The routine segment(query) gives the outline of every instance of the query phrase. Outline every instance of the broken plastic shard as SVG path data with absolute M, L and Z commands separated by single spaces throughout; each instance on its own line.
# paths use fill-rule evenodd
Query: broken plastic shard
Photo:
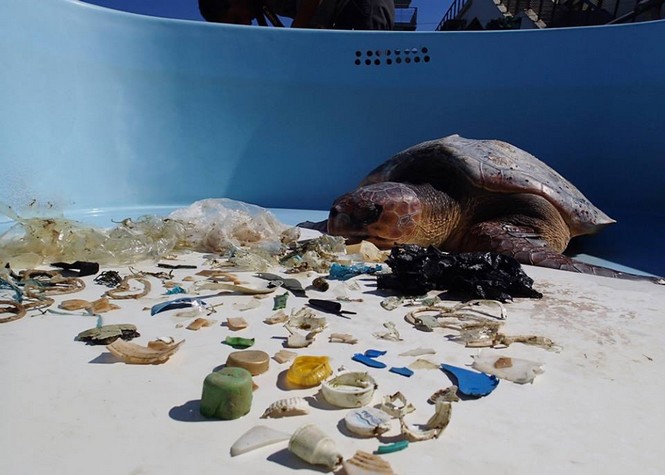
M 291 361 L 297 357 L 297 353 L 291 351 L 285 350 L 280 350 L 273 355 L 273 359 L 279 363 L 280 364 L 282 364 Z
M 227 336 L 223 343 L 228 345 L 236 349 L 245 349 L 253 346 L 255 342 L 255 338 L 249 338 L 235 337 Z
M 405 415 L 415 411 L 415 407 L 411 403 L 407 402 L 406 397 L 399 391 L 391 395 L 385 396 L 380 407 L 383 411 L 395 418 L 399 418 L 405 416 Z
M 391 453 L 403 450 L 407 448 L 409 444 L 409 440 L 403 440 L 391 444 L 381 445 L 373 452 L 376 454 L 384 454 Z
M 340 303 L 336 301 L 331 301 L 319 299 L 309 299 L 308 304 L 312 307 L 323 312 L 335 314 L 341 316 L 345 316 L 341 314 L 356 314 L 356 312 L 342 310 L 342 307 Z
M 298 386 L 309 387 L 316 386 L 332 374 L 332 369 L 327 356 L 297 356 L 285 376 L 289 382 Z
M 303 288 L 301 282 L 294 278 L 284 278 L 276 274 L 262 272 L 255 275 L 262 279 L 272 281 L 280 281 L 283 287 L 291 292 L 298 297 L 306 297 L 306 294 Z
M 75 339 L 91 345 L 107 345 L 119 339 L 130 340 L 140 336 L 135 325 L 131 324 L 114 324 L 110 325 L 104 325 L 89 329 L 79 333 Z
M 400 426 L 402 435 L 411 442 L 428 440 L 439 437 L 442 432 L 449 424 L 452 410 L 452 403 L 439 400 L 435 404 L 435 413 L 423 427 L 423 430 L 416 429 L 408 426 L 402 417 L 400 417 Z
M 389 330 L 386 332 L 376 332 L 372 334 L 377 338 L 392 341 L 403 341 L 397 329 L 395 323 L 388 321 L 382 325 Z
M 458 389 L 461 394 L 471 397 L 481 397 L 490 394 L 498 385 L 500 380 L 495 376 L 486 374 L 481 372 L 477 372 L 454 366 L 446 364 L 442 364 L 441 369 L 445 372 L 452 375 L 456 381 L 455 382 Z
M 345 265 L 334 263 L 330 267 L 328 279 L 346 280 L 361 274 L 374 274 L 377 272 L 382 270 L 382 266 L 378 264 L 374 266 L 362 265 L 363 264 Z
M 435 350 L 431 348 L 425 348 L 420 347 L 400 353 L 399 356 L 419 356 L 427 354 L 436 354 Z
M 473 368 L 495 376 L 502 379 L 506 379 L 514 382 L 520 384 L 532 383 L 536 376 L 543 373 L 543 364 L 529 360 L 505 356 L 492 352 L 482 351 L 477 355 L 473 356 Z
M 291 436 L 291 434 L 275 430 L 266 426 L 259 425 L 253 427 L 243 434 L 232 446 L 230 450 L 231 456 L 237 456 L 260 448 L 266 446 L 274 444 L 279 442 L 288 440 Z
M 119 339 L 105 347 L 114 355 L 128 364 L 160 364 L 166 362 L 179 348 L 183 344 L 185 340 L 173 344 L 161 349 L 157 349 L 145 347 Z
M 170 301 L 161 303 L 154 305 L 151 309 L 151 317 L 161 312 L 175 309 L 190 308 L 201 309 L 208 304 L 201 299 L 197 298 L 184 297 Z
M 413 375 L 414 373 L 412 370 L 406 367 L 391 367 L 389 370 L 390 372 L 404 376 L 409 377 Z
M 385 368 L 387 365 L 384 363 L 376 360 L 372 358 L 360 353 L 353 354 L 352 360 L 359 362 L 367 366 L 377 368 Z
M 351 344 L 355 344 L 359 341 L 353 335 L 344 333 L 331 333 L 329 336 L 329 342 L 344 343 Z
M 286 306 L 288 297 L 288 293 L 286 291 L 284 294 L 278 295 L 274 297 L 274 302 L 273 311 L 284 309 Z
M 390 415 L 380 409 L 371 407 L 364 407 L 349 411 L 344 419 L 347 429 L 357 435 L 365 437 L 374 437 L 383 434 L 391 429 L 391 423 L 392 419 Z
M 390 296 L 383 299 L 380 304 L 383 308 L 389 311 L 393 310 L 401 306 L 404 301 L 404 297 Z
M 455 384 L 444 389 L 439 390 L 434 393 L 428 398 L 428 402 L 435 405 L 437 401 L 452 402 L 457 402 L 461 399 L 457 396 L 458 388 Z
M 389 463 L 377 455 L 364 452 L 360 450 L 356 452 L 352 458 L 343 461 L 343 467 L 346 475 L 396 475 Z
M 305 399 L 301 397 L 292 397 L 290 398 L 281 399 L 272 403 L 268 407 L 260 417 L 261 419 L 270 418 L 278 418 L 295 416 L 300 415 L 305 415 L 309 413 L 309 405 Z
M 308 424 L 296 430 L 290 439 L 288 447 L 289 451 L 293 453 L 302 459 L 312 464 L 323 465 L 331 469 L 342 463 L 343 457 L 339 452 L 333 439 L 328 436 L 314 424 Z
M 334 406 L 350 408 L 353 407 L 360 407 L 370 403 L 375 390 L 378 386 L 373 378 L 367 372 L 346 372 L 332 379 L 322 383 L 321 394 L 326 401 Z
M 313 280 L 312 285 L 315 289 L 321 292 L 326 292 L 329 288 L 329 283 L 322 277 L 318 277 Z

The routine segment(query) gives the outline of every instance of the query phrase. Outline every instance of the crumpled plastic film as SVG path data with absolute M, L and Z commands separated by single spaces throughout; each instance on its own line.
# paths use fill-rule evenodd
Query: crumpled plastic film
M 275 254 L 279 251 L 283 235 L 288 228 L 277 220 L 272 213 L 261 207 L 242 202 L 224 198 L 199 200 L 188 207 L 173 211 L 168 217 L 184 223 L 186 230 L 186 247 L 200 252 L 225 252 L 241 246 L 257 247 Z

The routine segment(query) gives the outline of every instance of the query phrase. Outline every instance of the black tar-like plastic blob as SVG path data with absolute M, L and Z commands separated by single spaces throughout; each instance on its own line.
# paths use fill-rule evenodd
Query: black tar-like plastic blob
M 504 302 L 516 297 L 542 298 L 542 294 L 532 288 L 533 280 L 525 274 L 519 262 L 511 257 L 489 252 L 480 252 L 451 254 L 442 252 L 432 246 L 425 248 L 415 245 L 403 245 L 392 248 L 390 256 L 386 262 L 392 268 L 392 274 L 377 275 L 377 288 L 395 290 L 405 295 L 422 295 L 431 290 L 445 290 L 456 293 L 460 293 L 471 298 L 495 299 Z

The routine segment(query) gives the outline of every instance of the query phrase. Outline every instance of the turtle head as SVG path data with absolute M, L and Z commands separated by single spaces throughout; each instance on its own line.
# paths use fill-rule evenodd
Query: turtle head
M 380 248 L 389 248 L 397 244 L 410 242 L 419 227 L 419 222 L 422 216 L 423 206 L 416 192 L 408 184 L 389 182 L 384 182 L 361 187 L 340 197 L 333 203 L 328 220 L 328 230 L 329 234 L 346 237 L 349 244 L 363 240 L 371 241 Z

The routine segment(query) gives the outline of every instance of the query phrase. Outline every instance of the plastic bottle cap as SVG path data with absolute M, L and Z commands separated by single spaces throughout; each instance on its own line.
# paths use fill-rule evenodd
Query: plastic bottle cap
M 238 367 L 246 369 L 248 371 L 254 376 L 264 373 L 269 369 L 269 362 L 270 358 L 268 354 L 265 352 L 257 350 L 245 350 L 243 351 L 238 351 L 230 353 L 226 362 L 226 366 L 231 367 Z

